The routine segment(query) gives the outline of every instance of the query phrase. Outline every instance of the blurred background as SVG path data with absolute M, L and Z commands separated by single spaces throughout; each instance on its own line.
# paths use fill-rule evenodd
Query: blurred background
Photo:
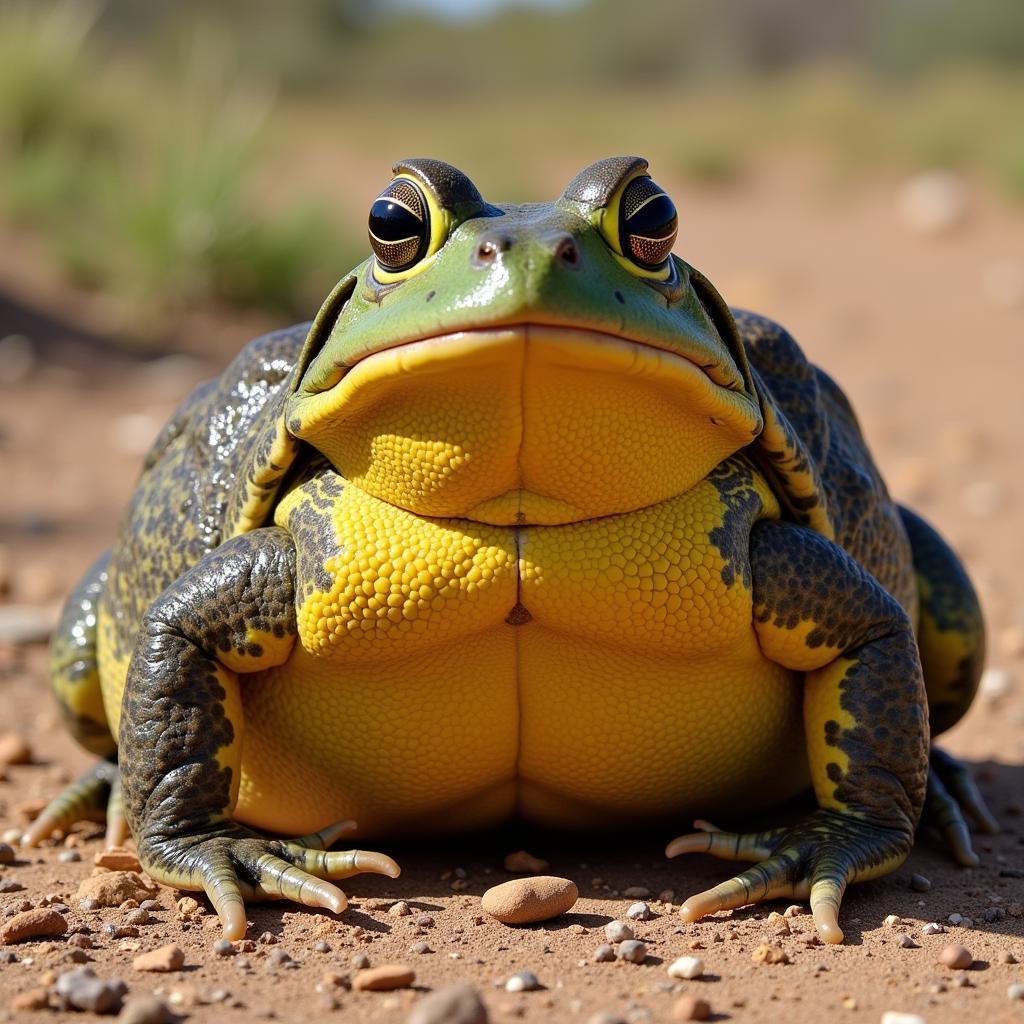
M 995 663 L 1011 677 L 1024 653 L 1020 457 L 1024 426 L 1019 380 L 1024 366 L 1024 5 L 1018 0 L 877 0 L 828 5 L 806 0 L 532 0 L 290 0 L 4 0 L 0 14 L 0 452 L 6 500 L 0 507 L 0 641 L 45 630 L 56 601 L 112 534 L 148 444 L 191 384 L 219 370 L 250 336 L 312 315 L 332 284 L 365 255 L 365 215 L 399 157 L 428 154 L 457 164 L 495 201 L 552 199 L 579 168 L 604 155 L 643 154 L 680 209 L 679 255 L 708 273 L 729 301 L 775 316 L 848 389 L 893 490 L 937 520 L 971 564 L 993 623 Z

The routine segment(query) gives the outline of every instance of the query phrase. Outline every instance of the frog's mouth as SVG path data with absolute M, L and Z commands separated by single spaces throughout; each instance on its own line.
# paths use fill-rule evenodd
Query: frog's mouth
M 741 374 L 723 348 L 716 353 L 697 341 L 676 351 L 592 330 L 537 324 L 519 324 L 433 336 L 380 349 L 356 361 L 332 387 L 298 396 L 290 414 L 290 430 L 323 452 L 347 480 L 386 501 L 422 515 L 467 518 L 494 524 L 547 524 L 575 522 L 643 507 L 687 490 L 762 429 L 757 400 L 744 387 Z

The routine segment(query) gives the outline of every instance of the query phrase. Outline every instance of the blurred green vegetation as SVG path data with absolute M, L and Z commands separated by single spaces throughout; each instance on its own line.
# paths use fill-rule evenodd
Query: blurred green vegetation
M 237 305 L 308 317 L 333 282 L 363 256 L 363 210 L 386 181 L 390 160 L 417 152 L 462 164 L 495 200 L 547 198 L 550 181 L 563 181 L 587 161 L 614 152 L 638 151 L 676 175 L 712 187 L 731 187 L 762 154 L 810 148 L 846 175 L 956 166 L 987 178 L 1024 199 L 1024 4 L 1019 0 L 865 0 L 847 5 L 803 0 L 646 0 L 643 5 L 597 0 L 544 9 L 509 7 L 486 19 L 438 20 L 392 9 L 387 0 L 69 0 L 7 0 L 0 9 L 0 224 L 42 237 L 59 272 L 108 296 L 127 335 L 144 336 L 188 309 Z

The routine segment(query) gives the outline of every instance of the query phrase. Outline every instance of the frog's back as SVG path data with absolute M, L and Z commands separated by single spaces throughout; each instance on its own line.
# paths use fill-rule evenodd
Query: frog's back
M 844 393 L 828 375 L 810 362 L 788 332 L 772 320 L 751 312 L 732 310 L 753 368 L 804 444 L 816 466 L 834 528 L 836 541 L 888 589 L 912 614 L 917 608 L 917 594 L 910 543 L 896 503 L 892 500 L 866 444 L 854 412 Z
M 123 681 L 141 619 L 151 603 L 176 579 L 227 538 L 225 527 L 230 503 L 252 458 L 253 444 L 259 444 L 277 415 L 309 326 L 302 324 L 256 338 L 241 351 L 220 377 L 198 385 L 184 401 L 158 437 L 146 459 L 112 553 L 108 581 L 100 601 L 98 649 L 108 720 L 116 726 Z

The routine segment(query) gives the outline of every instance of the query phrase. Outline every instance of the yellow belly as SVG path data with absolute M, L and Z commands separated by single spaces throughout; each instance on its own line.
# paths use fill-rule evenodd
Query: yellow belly
M 715 487 L 706 482 L 680 496 L 633 513 L 578 524 L 517 528 L 449 520 L 425 520 L 347 487 L 333 510 L 337 546 L 322 562 L 330 585 L 308 588 L 300 607 L 300 642 L 284 666 L 241 679 L 245 716 L 242 776 L 236 818 L 275 831 L 300 834 L 340 818 L 355 818 L 361 836 L 448 831 L 488 825 L 516 816 L 559 826 L 608 826 L 629 821 L 723 815 L 783 800 L 808 785 L 799 679 L 762 657 L 751 627 L 751 592 L 727 564 L 708 534 L 723 524 L 724 509 Z M 304 499 L 298 491 L 283 504 L 278 520 L 284 523 Z

